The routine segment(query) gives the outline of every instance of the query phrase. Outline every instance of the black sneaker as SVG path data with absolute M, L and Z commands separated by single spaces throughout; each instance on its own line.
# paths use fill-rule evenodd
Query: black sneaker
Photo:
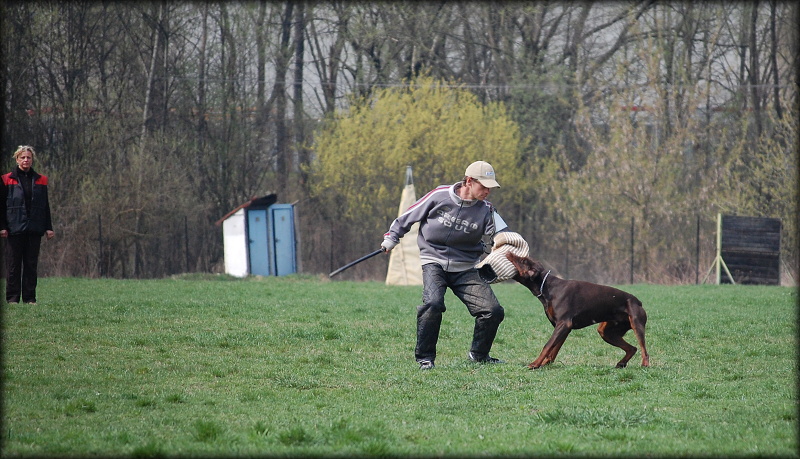
M 506 363 L 499 359 L 492 357 L 488 355 L 482 358 L 477 358 L 471 351 L 468 353 L 468 357 L 472 362 L 481 363 L 488 363 L 493 364 Z
M 434 362 L 428 360 L 424 360 L 418 362 L 420 366 L 420 370 L 429 370 L 434 368 L 435 367 Z

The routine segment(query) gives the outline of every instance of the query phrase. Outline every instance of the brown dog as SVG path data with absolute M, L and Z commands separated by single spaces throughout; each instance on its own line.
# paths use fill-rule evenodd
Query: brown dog
M 599 323 L 598 332 L 604 341 L 625 351 L 625 356 L 616 364 L 616 368 L 624 368 L 638 349 L 625 341 L 623 337 L 628 330 L 633 329 L 642 351 L 642 366 L 649 366 L 649 356 L 645 344 L 645 328 L 647 317 L 640 301 L 633 295 L 612 287 L 580 281 L 560 279 L 544 269 L 541 263 L 528 257 L 522 257 L 509 253 L 505 256 L 512 262 L 518 273 L 513 279 L 525 286 L 542 302 L 547 317 L 555 329 L 538 358 L 527 366 L 531 369 L 536 369 L 554 361 L 561 347 L 571 331 Z

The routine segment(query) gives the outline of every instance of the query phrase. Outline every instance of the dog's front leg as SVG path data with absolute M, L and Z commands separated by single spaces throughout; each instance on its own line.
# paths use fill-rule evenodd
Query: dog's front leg
M 529 364 L 528 368 L 533 369 L 537 369 L 544 365 L 548 364 L 554 361 L 562 345 L 571 331 L 571 327 L 565 323 L 557 323 L 554 331 L 550 338 L 544 347 L 538 358 Z

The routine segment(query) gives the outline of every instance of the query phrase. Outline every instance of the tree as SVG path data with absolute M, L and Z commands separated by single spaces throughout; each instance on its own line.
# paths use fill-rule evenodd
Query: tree
M 780 112 L 766 112 L 771 115 L 763 119 L 764 131 L 754 144 L 759 155 L 749 155 L 745 144 L 733 159 L 734 165 L 729 170 L 733 172 L 726 176 L 720 187 L 720 192 L 717 200 L 720 210 L 725 213 L 759 217 L 781 218 L 782 224 L 781 258 L 783 262 L 782 270 L 796 282 L 798 273 L 798 198 L 798 169 L 797 119 L 798 114 L 796 105 L 780 102 L 789 108 Z
M 317 255 L 346 242 L 353 255 L 352 227 L 365 227 L 363 244 L 371 249 L 375 230 L 383 231 L 402 182 L 406 160 L 369 161 L 369 173 L 383 174 L 385 185 L 364 192 L 391 202 L 388 207 L 331 199 L 310 185 L 320 186 L 312 149 L 315 134 L 325 134 L 346 115 L 374 122 L 397 147 L 377 143 L 372 133 L 338 139 L 347 149 L 388 158 L 416 154 L 415 176 L 421 188 L 456 179 L 473 152 L 495 153 L 477 146 L 496 133 L 486 129 L 502 117 L 513 119 L 520 159 L 509 168 L 497 166 L 504 186 L 491 196 L 506 218 L 544 258 L 570 250 L 587 260 L 585 273 L 601 272 L 598 253 L 619 251 L 617 246 L 598 244 L 606 228 L 584 224 L 585 233 L 569 233 L 566 222 L 576 214 L 579 189 L 593 205 L 588 215 L 603 207 L 635 212 L 637 222 L 661 235 L 649 256 L 671 259 L 663 265 L 681 265 L 685 252 L 659 243 L 671 239 L 665 224 L 684 226 L 696 214 L 713 219 L 720 207 L 747 213 L 788 212 L 772 199 L 718 201 L 721 196 L 786 196 L 776 179 L 743 180 L 781 169 L 783 160 L 765 140 L 778 131 L 781 117 L 797 120 L 798 7 L 795 3 L 775 0 L 739 3 L 655 2 L 424 2 L 258 2 L 4 2 L 0 4 L 3 104 L 2 151 L 6 156 L 21 142 L 37 147 L 37 163 L 51 177 L 56 223 L 64 238 L 41 258 L 43 275 L 96 275 L 98 263 L 110 276 L 154 276 L 221 269 L 222 237 L 214 222 L 237 205 L 257 195 L 278 191 L 283 202 L 298 202 L 301 265 L 305 271 L 325 270 Z M 613 172 L 611 166 L 638 169 L 651 178 L 648 212 L 611 194 L 612 184 L 596 181 L 596 174 Z M 425 101 L 402 105 L 420 88 L 406 88 L 419 74 L 439 82 L 431 97 L 462 105 L 472 93 L 485 115 L 458 120 L 423 114 L 448 112 Z M 390 96 L 396 105 L 423 120 L 395 119 L 392 130 L 366 116 Z M 341 168 L 358 168 L 359 158 L 341 148 Z M 103 213 L 103 262 L 99 264 L 97 216 Z M 191 263 L 175 250 L 175 241 L 190 242 Z M 672 221 L 665 221 L 663 199 L 674 200 Z M 734 177 L 743 181 L 734 193 L 724 186 Z M 330 182 L 333 197 L 340 197 L 338 183 Z M 354 224 L 355 212 L 365 219 Z
M 658 35 L 631 48 L 636 61 L 643 71 L 643 85 L 605 88 L 601 96 L 579 107 L 575 123 L 587 151 L 586 163 L 582 167 L 567 174 L 559 192 L 555 193 L 556 205 L 567 213 L 571 229 L 582 238 L 575 251 L 591 272 L 605 274 L 599 281 L 612 282 L 621 278 L 621 267 L 627 268 L 630 251 L 630 239 L 627 232 L 633 218 L 639 235 L 635 249 L 639 270 L 645 281 L 650 281 L 655 270 L 663 277 L 664 271 L 677 272 L 691 255 L 686 237 L 676 235 L 675 229 L 688 227 L 696 209 L 708 208 L 709 200 L 683 198 L 689 190 L 697 190 L 714 184 L 697 178 L 698 158 L 693 153 L 702 119 L 693 108 L 699 106 L 706 98 L 706 87 L 691 80 L 691 75 L 662 64 L 671 60 L 676 45 Z M 665 253 L 673 253 L 674 265 L 655 268 L 653 261 L 662 259 Z M 631 63 L 620 59 L 618 70 L 620 78 Z M 596 256 L 598 247 L 602 256 Z M 615 273 L 610 266 L 618 267 Z
M 350 245 L 331 248 L 344 259 L 364 249 L 351 241 L 368 241 L 367 247 L 378 246 L 382 234 L 396 215 L 396 207 L 406 166 L 413 166 L 416 187 L 426 190 L 460 180 L 467 165 L 476 160 L 488 160 L 496 169 L 502 187 L 490 199 L 502 209 L 503 203 L 513 203 L 520 190 L 525 188 L 519 167 L 521 141 L 518 128 L 508 115 L 504 106 L 497 103 L 483 105 L 467 90 L 424 76 L 409 82 L 408 88 L 390 88 L 378 91 L 372 97 L 359 99 L 352 104 L 349 110 L 338 113 L 316 134 L 313 148 L 317 159 L 313 167 L 313 195 L 327 204 L 330 222 L 337 221 L 348 229 Z

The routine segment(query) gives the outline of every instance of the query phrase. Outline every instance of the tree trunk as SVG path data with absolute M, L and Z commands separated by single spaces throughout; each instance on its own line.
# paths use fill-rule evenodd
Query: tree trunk
M 303 96 L 304 68 L 304 54 L 305 32 L 306 27 L 305 20 L 305 2 L 301 0 L 297 5 L 296 17 L 294 25 L 294 39 L 295 61 L 293 86 L 294 98 L 294 111 L 293 122 L 295 137 L 294 143 L 298 154 L 300 181 L 301 188 L 305 186 L 308 178 L 305 166 L 310 165 L 310 156 L 308 150 L 305 145 L 305 122 Z
M 759 70 L 757 30 L 758 10 L 758 1 L 756 0 L 752 5 L 750 24 L 750 58 L 749 81 L 752 98 L 753 110 L 756 132 L 756 138 L 760 137 L 762 131 L 761 106 L 759 86 Z
M 773 76 L 773 92 L 775 111 L 778 119 L 783 119 L 783 111 L 780 98 L 780 77 L 777 57 L 778 55 L 778 42 L 776 30 L 776 18 L 777 0 L 770 0 L 770 41 L 771 45 L 770 52 L 770 59 Z
M 161 41 L 161 27 L 164 15 L 165 3 L 160 3 L 158 7 L 158 20 L 153 30 L 153 45 L 150 63 L 148 71 L 143 110 L 140 141 L 140 158 L 144 158 L 147 153 L 148 127 L 151 112 L 150 108 L 155 78 L 157 59 Z M 142 257 L 141 236 L 143 232 L 143 199 L 142 195 L 145 177 L 145 168 L 140 160 L 136 166 L 135 196 L 134 209 L 135 215 L 133 276 L 137 277 L 141 274 Z
M 286 126 L 286 75 L 288 71 L 288 64 L 291 53 L 290 46 L 291 27 L 294 5 L 294 1 L 288 1 L 281 22 L 281 34 L 280 47 L 276 62 L 276 79 L 273 93 L 276 103 L 275 129 L 276 133 L 276 155 L 277 189 L 284 190 L 287 184 L 287 177 L 290 170 L 289 151 L 289 139 Z
M 206 49 L 208 34 L 208 18 L 209 12 L 208 7 L 208 3 L 203 3 L 202 8 L 202 21 L 200 43 L 198 52 L 199 56 L 198 71 L 198 93 L 196 133 L 199 153 L 205 152 L 205 145 L 207 133 L 206 106 L 206 83 L 207 53 Z M 201 154 L 195 156 L 196 170 L 200 170 L 200 164 Z

